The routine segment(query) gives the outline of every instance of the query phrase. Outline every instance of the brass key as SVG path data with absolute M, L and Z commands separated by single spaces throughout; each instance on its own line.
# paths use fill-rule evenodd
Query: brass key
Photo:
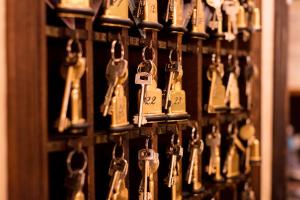
M 62 73 L 66 78 L 65 88 L 63 98 L 61 110 L 60 115 L 58 122 L 58 131 L 61 132 L 73 125 L 83 124 L 86 120 L 82 118 L 82 107 L 81 86 L 80 81 L 86 69 L 86 60 L 82 56 L 82 51 L 81 44 L 76 40 L 70 39 L 67 45 L 67 49 L 68 55 L 66 59 L 66 65 L 62 67 Z M 71 97 L 71 118 L 70 121 L 67 117 L 67 110 L 70 99 Z M 74 42 L 78 47 L 78 52 L 72 52 L 72 46 Z
M 236 60 L 235 58 L 232 64 L 232 56 L 230 53 L 228 57 L 228 61 L 230 68 L 230 72 L 227 86 L 226 91 L 225 97 L 225 101 L 226 105 L 228 102 L 229 104 L 230 109 L 234 110 L 239 109 L 241 108 L 240 103 L 240 97 L 239 99 L 240 92 L 239 94 L 238 78 L 240 73 L 240 69 L 237 58 Z
M 250 119 L 251 118 L 248 118 L 245 125 L 240 129 L 240 138 L 247 141 L 246 153 L 245 166 L 245 173 L 247 174 L 251 172 L 251 162 L 255 163 L 260 162 L 261 158 L 260 153 L 260 141 L 256 138 L 255 133 L 255 128 L 253 124 Z
M 167 179 L 167 183 L 168 187 L 174 187 L 172 186 L 176 185 L 176 178 L 179 172 L 178 169 L 179 162 L 182 158 L 183 154 L 183 149 L 181 145 L 179 143 L 179 138 L 177 138 L 177 142 L 175 144 L 175 137 L 179 137 L 178 136 L 177 134 L 173 134 L 172 136 L 170 150 L 169 148 L 168 154 L 171 159 L 170 161 L 170 165 L 169 169 L 170 169 Z
M 182 78 L 183 74 L 182 63 L 181 52 L 177 51 L 179 50 L 172 49 L 170 52 L 169 57 L 169 62 L 166 67 L 166 72 L 169 72 L 169 78 L 166 92 L 165 101 L 165 109 L 167 109 L 168 116 L 169 115 L 185 115 L 186 113 L 186 96 L 185 92 L 182 88 Z M 172 60 L 172 55 L 175 51 L 177 55 L 177 60 Z
M 172 195 L 172 200 L 178 200 L 182 198 L 181 195 L 181 180 L 180 176 L 181 172 L 181 166 L 180 162 L 182 158 L 183 154 L 183 149 L 179 142 L 179 139 L 177 134 L 173 134 L 171 140 L 171 145 L 169 151 L 167 152 L 170 158 L 170 164 L 169 168 L 170 170 L 167 179 L 167 185 L 170 189 L 171 187 Z M 175 137 L 177 137 L 176 143 L 175 141 Z
M 179 73 L 180 67 L 182 72 L 182 66 L 178 63 L 174 61 L 173 62 L 171 57 L 170 57 L 172 53 L 170 53 L 169 60 L 169 62 L 166 67 L 165 71 L 168 72 L 169 72 L 169 76 L 167 88 L 166 92 L 165 103 L 165 109 L 168 109 L 171 103 L 170 97 L 170 93 L 171 87 L 174 81 L 173 78 L 174 80 L 175 73 Z
M 224 74 L 224 67 L 222 63 L 221 64 L 221 59 L 219 56 L 217 59 L 215 54 L 213 54 L 212 57 L 212 63 L 207 71 L 207 77 L 211 82 L 210 90 L 209 95 L 209 100 L 207 110 L 208 113 L 215 113 L 220 112 L 225 109 L 226 109 L 225 98 L 225 88 L 222 81 L 222 78 Z
M 227 15 L 228 16 L 227 23 L 227 31 L 225 34 L 225 38 L 226 40 L 231 41 L 235 39 L 237 32 L 238 34 L 237 25 L 237 15 L 239 11 L 240 5 L 239 1 L 237 0 L 225 0 L 223 4 L 223 9 Z
M 223 173 L 225 173 L 227 178 L 232 178 L 237 176 L 240 174 L 239 165 L 240 161 L 238 151 L 237 153 L 237 148 L 238 148 L 244 152 L 245 152 L 245 149 L 243 145 L 237 136 L 238 132 L 237 124 L 232 124 L 229 124 L 228 131 L 231 135 L 232 132 L 231 139 L 231 144 L 228 152 L 226 158 L 223 169 Z
M 168 0 L 167 9 L 165 18 L 165 22 L 168 22 L 170 20 L 171 22 L 174 18 L 173 14 L 174 12 L 174 1 L 172 0 Z
M 101 111 L 103 112 L 103 116 L 107 116 L 109 108 L 114 90 L 119 81 L 120 77 L 124 76 L 127 72 L 127 68 L 128 62 L 124 58 L 124 48 L 121 42 L 121 57 L 119 58 L 115 58 L 115 47 L 118 41 L 114 40 L 112 43 L 111 54 L 111 58 L 107 66 L 106 71 L 106 77 L 109 84 L 107 92 L 105 96 L 105 98 L 104 102 L 101 106 Z
M 65 86 L 63 99 L 62 106 L 59 119 L 58 126 L 58 130 L 59 132 L 63 132 L 65 129 L 65 128 L 69 126 L 70 124 L 69 120 L 67 118 L 67 112 L 69 100 L 70 95 L 71 91 L 71 87 L 73 76 L 73 68 L 71 65 L 68 69 Z
M 221 135 L 217 127 L 213 126 L 213 128 L 212 133 L 209 133 L 206 138 L 206 143 L 210 148 L 210 156 L 208 170 L 208 174 L 210 175 L 214 174 L 214 177 L 215 181 L 219 181 L 223 180 L 221 173 L 221 164 L 220 149 L 221 139 Z
M 108 195 L 107 200 L 119 200 L 124 199 L 124 197 L 127 193 L 127 198 L 125 199 L 128 199 L 128 191 L 125 185 L 125 179 L 127 174 L 128 168 L 128 163 L 126 159 L 124 157 L 124 150 L 121 157 L 116 157 L 116 153 L 117 143 L 114 148 L 112 153 L 113 157 L 110 166 L 109 170 L 109 174 L 112 178 L 110 184 L 110 189 Z M 121 187 L 123 183 L 124 185 L 125 186 Z M 120 198 L 122 193 L 122 198 Z
M 193 184 L 193 190 L 194 192 L 198 192 L 201 189 L 202 185 L 201 180 L 200 182 L 198 174 L 199 168 L 198 164 L 199 158 L 199 154 L 201 154 L 204 148 L 204 144 L 202 140 L 200 138 L 195 127 L 192 128 L 191 139 L 189 143 L 189 147 L 188 149 L 190 153 L 190 160 L 186 176 L 186 180 L 188 184 L 194 183 Z
M 223 33 L 222 28 L 222 18 L 223 20 L 221 8 L 223 1 L 224 0 L 206 0 L 207 4 L 215 9 L 212 19 L 209 24 L 209 27 L 213 30 L 217 29 L 217 33 L 220 34 L 222 34 Z

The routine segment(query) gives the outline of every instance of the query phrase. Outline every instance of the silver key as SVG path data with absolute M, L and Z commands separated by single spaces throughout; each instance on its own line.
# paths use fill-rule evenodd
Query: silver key
M 153 149 L 143 149 L 138 152 L 139 167 L 142 169 L 143 173 L 143 177 L 140 186 L 141 193 L 143 197 L 143 200 L 146 200 L 151 199 L 151 194 L 152 193 L 148 192 L 148 178 L 149 178 L 151 173 L 150 164 L 155 158 L 155 153 Z
M 188 184 L 191 184 L 192 181 L 193 171 L 195 160 L 199 158 L 197 158 L 198 150 L 198 149 L 193 147 L 191 151 L 190 159 L 190 163 L 189 164 L 187 173 L 186 180 Z
M 142 122 L 143 118 L 143 107 L 145 95 L 146 87 L 146 85 L 150 85 L 152 82 L 152 74 L 148 72 L 138 72 L 135 77 L 135 84 L 137 84 L 141 85 L 140 103 L 139 106 L 138 124 L 138 127 L 141 127 Z
M 176 184 L 176 176 L 178 173 L 178 164 L 181 159 L 183 155 L 183 148 L 180 146 L 178 140 L 176 144 L 174 144 L 174 134 L 171 142 L 171 146 L 168 153 L 171 156 L 170 169 L 167 179 L 167 183 L 168 187 L 172 188 L 171 187 Z

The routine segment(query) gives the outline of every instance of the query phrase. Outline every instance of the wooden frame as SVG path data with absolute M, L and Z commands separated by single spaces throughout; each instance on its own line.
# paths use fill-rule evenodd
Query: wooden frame
M 286 163 L 285 161 L 286 157 L 286 129 L 288 121 L 288 115 L 287 117 L 288 110 L 287 77 L 287 63 L 288 28 L 288 6 L 286 1 L 275 0 L 275 24 L 274 51 L 274 107 L 273 114 L 274 112 L 273 121 L 273 152 L 272 161 L 273 159 L 272 168 L 272 199 L 286 199 L 286 177 L 285 173 Z
M 46 7 L 44 1 L 22 0 L 24 1 L 8 0 L 7 6 L 8 82 L 8 134 L 9 170 L 9 199 L 49 199 L 49 179 L 50 153 L 69 150 L 69 148 L 77 145 L 79 139 L 86 149 L 89 156 L 87 199 L 93 200 L 98 197 L 95 177 L 97 161 L 95 155 L 97 145 L 108 144 L 118 138 L 105 134 L 100 135 L 101 131 L 95 131 L 92 125 L 83 137 L 73 139 L 59 138 L 53 139 L 49 130 L 49 117 L 48 68 L 47 39 L 52 38 L 68 38 L 73 34 L 63 27 L 54 27 L 46 24 Z M 184 41 L 183 47 L 184 51 L 184 65 L 187 66 L 197 62 L 197 68 L 193 71 L 186 68 L 184 80 L 184 88 L 192 88 L 186 91 L 188 96 L 194 96 L 196 99 L 188 99 L 188 110 L 191 114 L 193 119 L 198 121 L 205 125 L 214 124 L 217 119 L 217 116 L 208 116 L 203 111 L 203 90 L 206 86 L 202 79 L 204 75 L 202 65 L 207 65 L 210 59 L 208 55 L 215 51 L 214 43 L 198 41 Z M 85 78 L 86 87 L 84 91 L 87 120 L 93 124 L 95 120 L 94 100 L 95 90 L 94 86 L 95 78 L 94 71 L 95 54 L 94 49 L 98 42 L 106 44 L 116 36 L 93 31 L 93 25 L 88 19 L 79 33 L 79 37 L 83 42 L 87 57 L 88 73 Z M 178 42 L 174 38 L 166 41 L 163 34 L 151 33 L 153 40 L 160 40 L 153 46 L 160 57 L 155 62 L 161 70 L 167 50 L 173 47 Z M 125 56 L 130 61 L 140 54 L 138 46 L 144 42 L 133 35 L 129 35 L 128 31 L 124 29 L 121 33 L 126 49 Z M 228 190 L 234 190 L 229 194 L 233 199 L 237 199 L 238 195 L 237 185 L 225 183 L 217 187 L 211 186 L 203 195 L 210 195 L 217 191 L 219 198 L 228 194 Z M 145 132 L 159 129 L 159 134 L 153 135 L 153 146 L 160 152 L 166 151 L 158 146 L 159 141 L 165 141 L 159 145 L 167 145 L 169 135 L 163 132 L 166 126 L 155 124 L 144 129 Z M 125 146 L 136 149 L 142 145 L 145 137 L 133 130 L 128 134 L 121 135 L 125 140 Z M 242 121 L 247 117 L 247 113 L 240 113 L 231 115 L 222 115 L 220 118 L 222 122 L 227 122 L 236 117 Z M 239 56 L 247 55 L 251 50 L 248 46 L 238 52 Z M 260 126 L 258 113 L 254 113 L 254 119 L 258 131 Z M 253 40 L 252 46 L 257 50 L 260 44 L 260 40 Z M 254 51 L 253 55 L 259 66 L 259 51 Z M 180 137 L 184 134 L 184 124 L 180 124 Z M 259 196 L 259 181 L 255 181 L 257 196 Z M 136 66 L 130 63 L 130 72 L 134 71 Z M 255 97 L 256 105 L 260 105 L 260 97 Z M 127 147 L 126 154 L 127 158 L 132 157 Z M 230 44 L 224 44 L 224 48 L 230 48 Z M 174 130 L 174 124 L 170 124 L 169 128 Z M 129 97 L 129 82 L 126 88 Z M 159 188 L 156 184 L 156 196 Z M 200 198 L 196 196 L 189 199 L 195 199 Z M 260 82 L 255 87 L 260 88 Z M 260 172 L 254 172 L 255 177 Z M 31 9 L 24 9 L 29 5 Z M 131 179 L 129 174 L 127 182 Z M 133 189 L 138 183 L 134 183 Z M 132 55 L 127 54 L 130 50 Z M 207 55 L 202 57 L 201 53 Z M 221 52 L 229 53 L 226 50 Z
M 9 154 L 8 165 L 8 189 L 9 199 L 46 199 L 47 183 L 41 184 L 41 180 L 45 180 L 47 175 L 46 171 L 47 167 L 47 155 L 44 147 L 45 143 L 46 119 L 41 120 L 46 113 L 45 95 L 46 91 L 44 87 L 46 80 L 41 78 L 45 75 L 44 67 L 46 58 L 45 55 L 45 32 L 43 28 L 45 16 L 43 11 L 45 6 L 43 1 L 36 1 L 28 0 L 20 2 L 13 0 L 11 1 L 6 1 L 7 7 L 7 46 L 8 106 L 8 150 Z M 23 9 L 30 5 L 31 9 Z

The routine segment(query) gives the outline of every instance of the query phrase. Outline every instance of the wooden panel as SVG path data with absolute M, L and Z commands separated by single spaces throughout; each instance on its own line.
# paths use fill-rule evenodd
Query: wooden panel
M 276 199 L 280 200 L 286 198 L 286 182 L 285 169 L 286 161 L 285 163 L 286 155 L 286 132 L 288 104 L 287 97 L 287 55 L 288 27 L 287 6 L 286 1 L 275 0 L 275 5 L 275 26 L 275 32 L 274 55 L 274 103 L 273 132 L 273 150 L 272 193 L 272 199 Z
M 46 85 L 47 78 L 45 73 L 45 34 L 44 30 L 45 24 L 44 6 L 44 1 L 26 0 L 23 1 L 11 0 L 7 1 L 7 46 L 8 104 L 8 148 L 9 156 L 8 169 L 9 199 L 13 200 L 22 199 L 47 199 L 47 190 L 48 186 L 47 175 L 47 155 L 45 151 L 45 144 L 47 125 L 46 109 L 47 103 L 45 98 L 47 90 Z M 24 9 L 29 7 L 30 4 L 30 9 Z

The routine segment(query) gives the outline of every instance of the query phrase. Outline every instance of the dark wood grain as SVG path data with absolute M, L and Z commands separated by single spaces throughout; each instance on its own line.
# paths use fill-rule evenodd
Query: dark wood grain
M 8 165 L 8 188 L 9 199 L 13 200 L 24 199 L 48 199 L 47 159 L 47 155 L 45 147 L 45 142 L 47 134 L 46 93 L 47 93 L 46 84 L 47 79 L 45 65 L 46 56 L 45 49 L 45 21 L 45 6 L 43 1 L 27 0 L 21 1 L 12 0 L 6 1 L 7 11 L 6 19 L 7 27 L 7 56 L 8 96 L 8 150 L 9 154 Z
M 272 158 L 273 162 L 272 167 L 272 199 L 279 200 L 286 199 L 286 178 L 285 174 L 286 162 L 286 135 L 288 103 L 287 98 L 287 61 L 288 29 L 288 6 L 286 1 L 276 0 L 275 5 L 275 23 L 274 54 L 274 96 L 273 100 L 274 104 L 273 109 L 273 154 Z

